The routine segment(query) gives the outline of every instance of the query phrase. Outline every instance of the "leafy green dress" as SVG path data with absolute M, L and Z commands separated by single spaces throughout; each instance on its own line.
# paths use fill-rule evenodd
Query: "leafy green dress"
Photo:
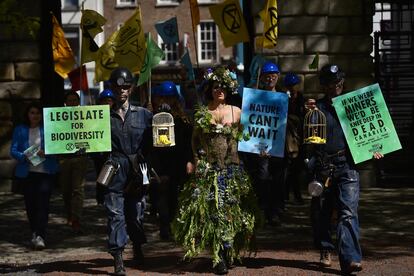
M 205 106 L 195 113 L 195 124 L 193 136 L 193 147 L 196 154 L 197 166 L 194 176 L 185 184 L 179 199 L 179 211 L 176 218 L 172 224 L 172 230 L 176 241 L 183 246 L 186 252 L 184 258 L 191 258 L 196 256 L 205 249 L 210 248 L 214 267 L 220 260 L 220 254 L 227 254 L 227 259 L 231 264 L 235 258 L 240 260 L 240 252 L 244 249 L 252 250 L 254 234 L 261 216 L 249 177 L 240 164 L 237 149 L 237 143 L 241 136 L 239 125 L 225 126 L 211 124 L 211 115 Z

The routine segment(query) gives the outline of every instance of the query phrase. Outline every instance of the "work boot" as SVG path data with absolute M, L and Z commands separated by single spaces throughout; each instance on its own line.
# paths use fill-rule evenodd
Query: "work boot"
M 116 253 L 113 255 L 114 259 L 114 275 L 121 276 L 125 276 L 126 274 L 126 273 L 124 265 L 122 256 L 122 252 L 118 252 L 120 253 Z
M 224 275 L 228 273 L 228 270 L 224 260 L 222 258 L 219 263 L 214 267 L 214 273 L 218 275 Z
M 33 236 L 32 241 L 31 239 L 34 250 L 43 250 L 45 248 L 45 244 L 44 240 L 41 236 L 35 235 L 37 236 Z
M 331 254 L 329 250 L 321 250 L 320 255 L 320 265 L 323 267 L 330 267 L 331 265 Z
M 218 264 L 214 267 L 214 273 L 218 275 L 224 275 L 228 273 L 228 269 L 226 264 L 226 260 L 223 254 L 223 252 L 219 252 L 220 260 Z
M 140 244 L 134 244 L 133 247 L 133 260 L 138 264 L 143 264 L 144 262 L 144 256 L 142 251 L 141 246 Z
M 362 271 L 362 264 L 359 262 L 355 262 L 353 261 L 347 265 L 343 270 L 344 273 L 346 274 L 350 274 L 354 272 L 357 272 Z

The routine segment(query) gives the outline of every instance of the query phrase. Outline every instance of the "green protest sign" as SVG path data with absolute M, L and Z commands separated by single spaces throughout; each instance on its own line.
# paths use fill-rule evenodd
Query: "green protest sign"
M 84 106 L 70 107 L 48 108 L 44 108 L 43 112 L 44 120 L 44 130 L 45 154 L 52 154 L 73 153 L 81 148 L 85 148 L 87 152 L 100 152 L 111 151 L 111 138 L 109 105 L 98 105 L 96 106 Z
M 367 160 L 372 159 L 374 152 L 379 152 L 383 154 L 389 153 L 401 149 L 401 145 L 385 102 L 380 88 L 378 84 L 374 84 L 337 97 L 333 98 L 333 104 L 337 113 L 349 147 L 355 163 L 360 163 Z

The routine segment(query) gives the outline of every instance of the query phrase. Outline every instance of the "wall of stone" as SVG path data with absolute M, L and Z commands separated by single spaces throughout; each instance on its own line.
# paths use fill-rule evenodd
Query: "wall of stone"
M 255 54 L 263 54 L 280 65 L 282 76 L 288 72 L 298 73 L 302 80 L 302 90 L 307 98 L 322 98 L 319 88 L 318 71 L 325 63 L 334 63 L 339 65 L 346 73 L 345 90 L 349 91 L 374 83 L 374 60 L 370 55 L 373 49 L 373 40 L 371 36 L 372 29 L 373 1 L 364 0 L 290 0 L 288 1 L 278 1 L 279 21 L 279 37 L 277 46 L 273 49 L 255 49 Z M 361 175 L 361 183 L 366 186 L 375 185 L 375 173 L 371 162 L 365 162 L 360 171 Z M 263 22 L 256 16 L 255 27 L 256 38 L 263 33 Z M 316 54 L 319 53 L 319 66 L 318 70 L 308 68 Z M 252 15 L 257 14 L 264 6 L 265 1 L 259 1 L 253 7 Z
M 15 161 L 9 156 L 12 132 L 15 125 L 20 122 L 26 104 L 32 100 L 37 100 L 41 99 L 41 67 L 40 60 L 39 42 L 24 31 L 20 31 L 12 30 L 11 32 L 5 31 L 11 28 L 6 18 L 3 16 L 0 21 L 0 192 L 11 191 L 11 181 L 15 165 Z M 17 9 L 24 14 L 31 16 L 41 16 L 40 3 L 37 1 L 16 1 Z M 25 2 L 31 2 L 26 6 Z
M 373 41 L 370 35 L 372 31 L 372 9 L 373 5 L 371 1 L 355 0 L 290 0 L 288 1 L 278 1 L 279 15 L 279 37 L 277 46 L 273 49 L 264 49 L 263 54 L 279 64 L 283 73 L 290 72 L 298 73 L 303 81 L 303 90 L 306 96 L 320 97 L 317 70 L 308 68 L 315 55 L 319 52 L 319 68 L 327 63 L 338 63 L 347 74 L 346 83 L 346 89 L 351 90 L 372 83 L 374 70 L 374 62 L 371 56 Z M 256 37 L 262 34 L 263 28 L 263 22 L 256 17 L 255 27 Z M 254 13 L 259 11 L 262 6 L 256 4 Z M 255 53 L 261 53 L 261 49 L 255 49 Z

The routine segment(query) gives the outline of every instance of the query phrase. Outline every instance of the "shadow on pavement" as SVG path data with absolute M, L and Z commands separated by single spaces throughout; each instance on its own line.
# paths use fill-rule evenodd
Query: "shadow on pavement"
M 112 267 L 113 264 L 111 259 L 98 258 L 85 261 L 74 260 L 70 261 L 58 261 L 50 263 L 46 266 L 42 265 L 34 265 L 22 268 L 16 267 L 8 267 L 4 265 L 0 267 L 0 273 L 16 273 L 20 271 L 32 271 L 37 273 L 42 274 L 53 272 L 65 273 L 83 273 L 88 275 L 107 274 L 109 273 L 105 270 L 101 270 L 100 268 L 107 267 Z

